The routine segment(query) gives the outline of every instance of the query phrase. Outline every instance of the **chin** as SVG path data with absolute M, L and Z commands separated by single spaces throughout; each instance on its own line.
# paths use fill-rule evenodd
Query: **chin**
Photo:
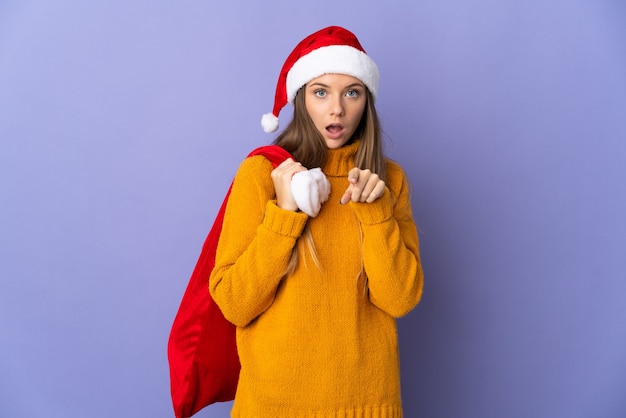
M 326 144 L 329 149 L 335 149 L 340 148 L 350 142 L 350 141 L 345 140 L 341 139 L 329 139 L 325 139 Z

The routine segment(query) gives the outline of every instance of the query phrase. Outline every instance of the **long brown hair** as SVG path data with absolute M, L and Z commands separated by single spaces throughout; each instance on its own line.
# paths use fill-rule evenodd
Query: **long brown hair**
M 328 149 L 322 136 L 311 119 L 306 109 L 304 87 L 298 91 L 294 100 L 294 110 L 292 120 L 282 133 L 275 139 L 274 144 L 281 146 L 293 155 L 295 159 L 308 169 L 324 166 Z M 359 125 L 349 143 L 360 138 L 360 144 L 355 157 L 355 166 L 364 169 L 368 169 L 377 174 L 384 181 L 386 180 L 385 161 L 382 146 L 382 134 L 380 124 L 371 93 L 367 90 L 367 99 L 365 109 Z

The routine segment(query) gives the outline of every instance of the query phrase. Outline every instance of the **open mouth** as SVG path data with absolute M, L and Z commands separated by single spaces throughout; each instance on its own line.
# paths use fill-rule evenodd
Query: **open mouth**
M 342 134 L 344 130 L 344 127 L 340 124 L 331 124 L 326 127 L 326 130 L 330 138 L 335 139 L 339 138 Z

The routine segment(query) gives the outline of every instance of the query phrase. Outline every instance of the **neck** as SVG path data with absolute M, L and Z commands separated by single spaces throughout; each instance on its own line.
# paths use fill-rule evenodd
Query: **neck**
M 347 176 L 348 172 L 355 166 L 354 159 L 359 146 L 360 141 L 357 140 L 350 144 L 344 145 L 343 147 L 335 149 L 329 149 L 327 152 L 327 159 L 322 171 L 328 176 Z

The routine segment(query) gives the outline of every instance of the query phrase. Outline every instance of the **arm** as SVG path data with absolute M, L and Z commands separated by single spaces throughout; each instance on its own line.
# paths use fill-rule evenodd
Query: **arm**
M 210 278 L 210 293 L 226 318 L 237 326 L 245 326 L 268 308 L 273 302 L 275 293 L 283 277 L 296 241 L 303 229 L 308 218 L 306 214 L 281 209 L 276 205 L 274 188 L 270 174 L 272 170 L 271 163 L 261 156 L 248 158 L 242 163 L 234 180 L 226 210 L 222 229 L 216 255 L 216 263 Z
M 363 252 L 364 266 L 368 279 L 370 301 L 381 309 L 395 317 L 403 316 L 416 306 L 422 296 L 423 282 L 423 275 L 419 253 L 418 237 L 412 214 L 408 181 L 401 168 L 392 162 L 388 167 L 388 187 L 380 198 L 371 203 L 349 202 L 362 225 L 363 235 Z

